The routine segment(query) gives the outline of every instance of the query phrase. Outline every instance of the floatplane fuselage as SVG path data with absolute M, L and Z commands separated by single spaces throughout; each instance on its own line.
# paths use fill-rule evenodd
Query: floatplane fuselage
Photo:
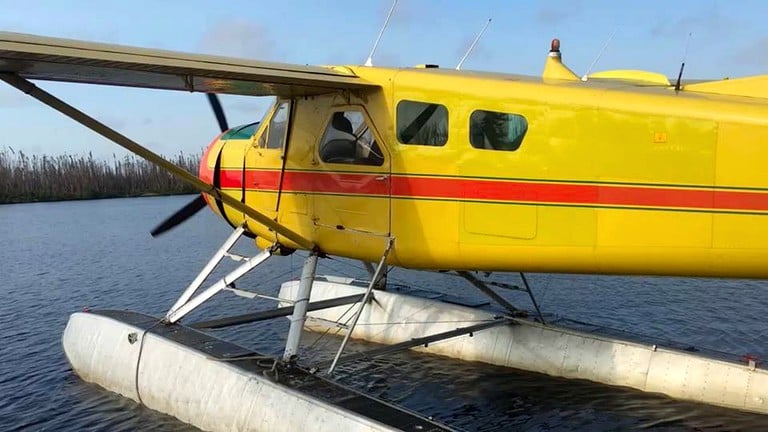
M 213 142 L 202 163 L 201 178 L 214 179 L 218 156 L 223 191 L 259 209 L 317 244 L 326 253 L 376 262 L 389 235 L 396 240 L 388 263 L 408 268 L 743 277 L 767 277 L 768 269 L 768 99 L 727 94 L 740 80 L 690 85 L 677 92 L 664 78 L 630 70 L 616 78 L 591 78 L 584 82 L 573 75 L 552 55 L 544 78 L 459 72 L 434 68 L 394 69 L 346 66 L 344 70 L 378 86 L 372 90 L 279 100 L 261 123 L 229 131 Z M 279 240 L 287 246 L 301 248 L 233 208 L 211 206 L 234 226 L 245 222 L 263 247 Z M 354 122 L 354 137 L 347 145 L 335 137 L 334 119 L 341 114 Z M 748 95 L 766 91 L 768 77 L 753 78 Z

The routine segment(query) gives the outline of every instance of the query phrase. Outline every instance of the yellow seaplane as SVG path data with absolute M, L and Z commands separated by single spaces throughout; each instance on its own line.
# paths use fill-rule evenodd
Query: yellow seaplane
M 338 256 L 369 262 L 372 278 L 358 302 L 367 305 L 388 266 L 458 272 L 482 286 L 472 272 L 539 272 L 761 278 L 768 276 L 768 75 L 722 80 L 687 82 L 647 71 L 611 70 L 580 77 L 562 63 L 559 40 L 552 41 L 541 76 L 477 72 L 427 65 L 410 68 L 359 66 L 303 66 L 156 50 L 0 32 L 0 79 L 131 151 L 163 167 L 199 190 L 202 194 L 152 232 L 160 235 L 207 205 L 235 230 L 163 319 L 150 324 L 135 318 L 119 337 L 121 354 L 136 363 L 117 391 L 204 428 L 217 428 L 173 408 L 144 382 L 138 372 L 171 355 L 159 347 L 156 356 L 147 349 L 160 343 L 152 338 L 190 331 L 178 323 L 184 316 L 269 257 L 304 250 L 309 252 L 293 303 L 283 315 L 292 315 L 284 362 L 295 361 L 319 257 Z M 207 93 L 222 130 L 206 149 L 196 177 L 43 90 L 29 80 L 111 85 Z M 275 96 L 275 103 L 258 122 L 229 128 L 216 95 Z M 244 260 L 236 270 L 198 294 L 203 281 L 241 236 L 251 237 L 262 252 Z M 84 372 L 78 362 L 89 355 L 76 353 L 65 337 L 65 351 L 80 375 L 96 381 L 96 371 Z M 764 413 L 766 406 L 756 395 L 739 393 L 747 405 L 735 407 Z M 742 367 L 751 379 L 768 384 L 767 375 L 753 364 Z M 75 324 L 76 313 L 68 326 L 94 332 L 94 324 Z M 180 368 L 180 357 L 172 364 L 163 373 Z M 322 425 L 339 425 L 327 418 Z
M 395 239 L 387 264 L 401 267 L 427 269 L 671 275 L 768 278 L 768 144 L 768 76 L 698 83 L 676 88 L 662 75 L 638 71 L 599 72 L 583 81 L 560 62 L 559 49 L 550 51 L 542 77 L 458 71 L 431 67 L 399 69 L 359 66 L 321 67 L 297 66 L 91 44 L 5 33 L 0 41 L 2 80 L 47 103 L 54 101 L 24 79 L 50 80 L 228 94 L 278 97 L 261 122 L 227 129 L 210 144 L 202 160 L 199 178 L 191 177 L 131 143 L 124 146 L 159 163 L 202 191 L 212 209 L 233 226 L 241 226 L 263 249 L 274 245 L 370 261 L 381 258 L 389 239 Z

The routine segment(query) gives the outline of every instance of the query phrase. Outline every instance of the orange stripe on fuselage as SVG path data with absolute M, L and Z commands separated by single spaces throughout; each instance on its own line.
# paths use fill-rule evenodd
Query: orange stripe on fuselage
M 768 212 L 768 191 L 735 191 L 731 190 L 662 186 L 561 183 L 483 179 L 392 175 L 391 180 L 391 196 L 401 198 L 419 198 L 563 205 L 638 207 L 681 209 Z M 306 172 L 286 171 L 283 182 L 283 191 L 298 192 L 381 196 L 389 194 L 387 183 L 376 179 L 382 174 L 323 172 Z M 246 188 L 250 190 L 276 191 L 279 185 L 280 171 L 246 170 Z M 241 188 L 242 170 L 223 170 L 221 176 L 223 188 Z
M 382 174 L 352 173 L 336 173 L 332 172 L 326 173 L 286 171 L 282 187 L 284 191 L 295 192 L 347 194 L 354 195 L 389 195 L 387 182 L 376 179 Z M 279 187 L 280 171 L 256 170 L 247 170 L 245 176 L 246 188 L 250 190 L 277 191 Z M 222 170 L 221 179 L 223 188 L 241 188 L 242 170 Z
M 768 211 L 768 192 L 751 192 L 705 189 L 689 189 L 677 187 L 630 186 L 624 185 L 586 184 L 530 182 L 452 178 L 434 178 L 397 176 L 392 179 L 392 196 L 444 198 L 448 199 L 581 205 L 648 207 L 750 211 Z

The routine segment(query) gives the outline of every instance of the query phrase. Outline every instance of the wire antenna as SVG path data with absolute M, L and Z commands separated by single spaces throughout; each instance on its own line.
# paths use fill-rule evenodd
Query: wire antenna
M 692 33 L 689 32 L 686 44 L 683 58 L 677 79 L 675 86 L 675 91 L 678 92 L 681 90 L 681 81 L 685 65 L 685 60 L 686 62 L 690 42 Z
M 585 73 L 581 78 L 582 81 L 588 81 L 588 76 L 592 70 L 604 53 L 614 37 L 618 29 L 619 28 L 615 28 L 609 37 L 603 45 L 601 49 L 596 57 L 592 62 Z
M 480 39 L 490 24 L 491 22 L 491 18 L 489 18 L 471 44 L 457 65 L 455 69 L 459 70 L 464 62 L 473 50 Z
M 377 48 L 381 38 L 384 32 L 388 25 L 390 19 L 397 4 L 398 0 L 394 0 L 392 5 L 388 13 L 384 23 L 376 39 L 372 49 L 365 63 L 365 66 L 373 66 L 372 58 Z

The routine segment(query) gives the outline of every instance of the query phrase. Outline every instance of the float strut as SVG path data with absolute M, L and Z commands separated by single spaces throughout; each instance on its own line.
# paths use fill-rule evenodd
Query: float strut
M 374 289 L 381 290 L 386 290 L 387 281 L 386 274 L 378 278 L 377 283 Z M 375 278 L 375 267 L 370 263 L 366 261 L 362 261 L 365 268 L 371 278 Z
M 521 311 L 508 301 L 487 286 L 485 282 L 477 278 L 471 273 L 467 271 L 458 271 L 457 274 L 468 281 L 473 285 L 513 314 L 520 312 Z
M 233 283 L 270 257 L 272 253 L 270 250 L 265 250 L 257 255 L 247 259 L 239 266 L 216 282 L 211 286 L 178 308 L 169 312 L 165 317 L 165 321 L 169 323 L 174 323 L 196 308 L 219 292 Z
M 546 321 L 545 321 L 541 311 L 537 302 L 531 290 L 526 277 L 523 272 L 519 272 L 520 275 L 526 290 L 530 297 L 534 307 L 538 315 L 539 319 L 542 324 L 546 325 Z
M 293 360 L 297 354 L 302 331 L 306 317 L 311 290 L 315 276 L 318 255 L 312 251 L 305 260 L 299 285 L 295 300 L 293 313 L 289 321 L 291 321 L 283 358 L 284 362 L 289 362 Z
M 382 275 L 383 271 L 387 268 L 386 261 L 388 255 L 392 248 L 394 239 L 390 237 L 387 247 L 379 262 L 375 272 L 371 280 L 359 307 L 354 316 L 340 347 L 339 348 L 328 371 L 328 375 L 332 375 L 339 360 L 355 328 L 363 309 L 368 302 L 371 295 L 372 291 L 377 284 Z
M 191 297 L 234 245 L 244 232 L 244 226 L 242 225 L 237 227 L 217 251 L 197 276 L 190 284 L 171 308 L 166 316 L 166 319 L 173 312 L 185 304 Z
M 362 261 L 363 264 L 370 277 L 373 278 L 375 274 L 375 269 L 372 264 L 366 261 Z

